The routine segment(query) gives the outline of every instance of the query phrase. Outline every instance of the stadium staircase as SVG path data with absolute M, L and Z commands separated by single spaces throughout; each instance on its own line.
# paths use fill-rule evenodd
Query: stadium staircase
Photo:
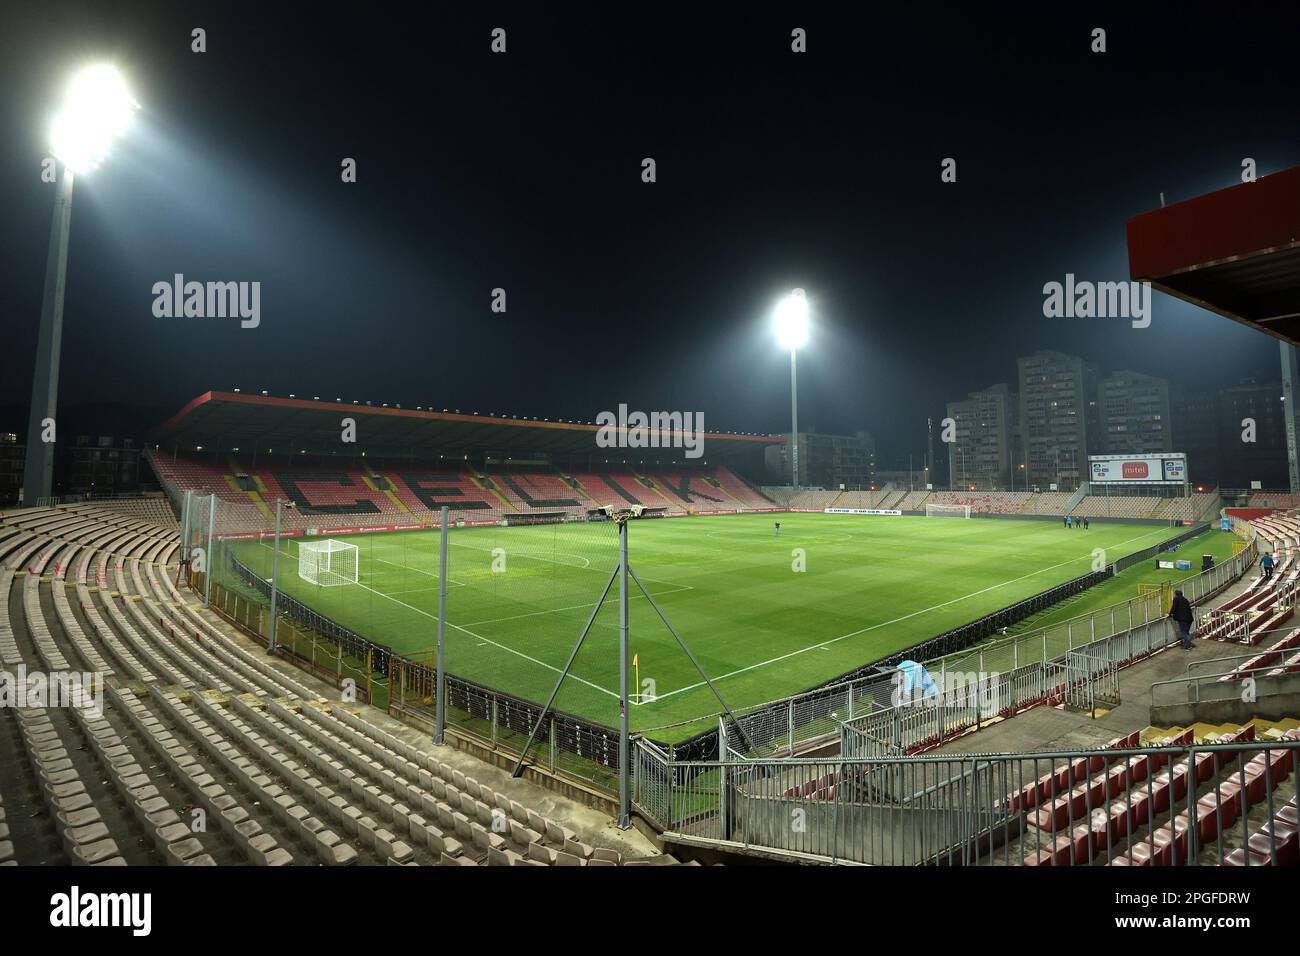
M 776 502 L 763 492 L 757 486 L 741 475 L 724 466 L 719 466 L 713 474 L 720 485 L 747 508 L 753 510 L 770 510 L 776 506 Z
M 1293 617 L 1300 574 L 1300 563 L 1291 553 L 1284 553 L 1279 558 L 1273 574 L 1269 579 L 1259 572 L 1241 593 L 1216 607 L 1203 612 L 1193 627 L 1193 638 L 1230 642 L 1254 647 L 1268 636 L 1274 636 Z
M 178 530 L 88 505 L 76 509 L 32 508 L 0 515 L 0 668 L 93 674 L 90 690 L 102 692 L 102 708 L 27 706 L 0 709 L 0 863 L 112 865 L 325 864 L 602 866 L 675 864 L 677 859 L 656 854 L 644 838 L 589 823 L 590 811 L 454 749 L 427 744 L 427 736 L 368 706 L 338 704 L 338 691 L 276 658 L 175 584 Z M 195 810 L 206 814 L 207 830 L 192 829 Z
M 517 513 L 519 509 L 500 491 L 488 476 L 469 474 L 469 479 L 476 487 L 495 498 L 507 510 Z
M 723 496 L 728 501 L 736 505 L 738 510 L 747 510 L 745 503 L 738 498 L 728 489 L 721 484 L 717 479 L 710 476 L 706 476 L 702 479 L 706 485 Z
M 392 489 L 392 484 L 383 476 L 378 474 L 367 462 L 362 462 L 365 473 L 364 479 L 365 483 L 371 490 L 381 491 L 375 479 L 381 479 L 387 482 L 388 487 L 382 489 L 382 493 L 389 499 L 398 510 L 410 516 L 411 511 Z

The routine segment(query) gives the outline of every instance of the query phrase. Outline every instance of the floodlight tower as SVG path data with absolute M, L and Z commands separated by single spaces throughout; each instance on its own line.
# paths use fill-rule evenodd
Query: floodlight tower
M 777 305 L 774 318 L 775 330 L 779 344 L 790 351 L 792 420 L 791 442 L 792 486 L 796 491 L 799 487 L 798 454 L 797 393 L 797 368 L 796 357 L 797 349 L 806 343 L 808 338 L 808 307 L 805 291 L 801 288 L 796 288 Z
M 113 66 L 97 65 L 79 71 L 69 83 L 62 110 L 55 116 L 50 134 L 54 158 L 63 164 L 54 210 L 48 252 L 28 433 L 22 502 L 29 506 L 51 496 L 54 448 L 57 431 L 49 432 L 46 424 L 54 422 L 57 405 L 58 379 L 71 204 L 75 175 L 86 173 L 102 164 L 112 143 L 124 133 L 137 106 L 120 74 Z

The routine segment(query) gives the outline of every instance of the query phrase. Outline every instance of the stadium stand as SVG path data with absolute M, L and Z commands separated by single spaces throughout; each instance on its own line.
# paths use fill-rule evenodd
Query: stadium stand
M 1025 866 L 1070 866 L 1105 861 L 1117 867 L 1184 864 L 1195 847 L 1205 858 L 1197 862 L 1216 862 L 1216 844 L 1245 812 L 1262 826 L 1267 825 L 1269 797 L 1276 799 L 1291 773 L 1293 751 L 1284 748 L 1254 752 L 1228 750 L 1198 754 L 1192 766 L 1178 748 L 1194 743 L 1248 743 L 1257 740 L 1255 722 L 1197 737 L 1193 729 L 1175 730 L 1154 742 L 1171 753 L 1111 758 L 1101 750 L 1096 756 L 1075 761 L 1064 771 L 1048 775 L 1007 798 L 1016 806 L 1036 809 L 1027 816 L 1031 829 L 1019 840 L 1022 846 L 1046 845 L 1023 857 Z M 1278 828 L 1281 846 L 1275 861 L 1281 866 L 1293 851 L 1286 842 L 1290 837 L 1286 828 Z M 1291 728 L 1273 739 L 1300 740 L 1300 731 Z M 1105 749 L 1123 749 L 1133 745 L 1117 739 Z M 1268 862 L 1272 857 L 1264 851 L 1253 863 Z M 1240 865 L 1233 856 L 1226 857 L 1225 865 Z M 1170 822 L 1155 826 L 1162 814 Z M 1172 814 L 1177 807 L 1195 807 Z M 1285 788 L 1294 794 L 1294 783 Z
M 1300 495 L 1285 493 L 1263 492 L 1250 495 L 1248 506 L 1252 508 L 1272 508 L 1282 511 L 1288 511 L 1300 507 Z
M 6 783 L 39 791 L 49 815 L 27 823 L 62 862 L 86 864 L 293 864 L 592 865 L 675 864 L 676 859 L 623 843 L 599 845 L 566 824 L 564 801 L 547 794 L 544 813 L 517 798 L 526 791 L 497 770 L 444 747 L 441 756 L 378 711 L 329 703 L 326 687 L 261 651 L 175 584 L 178 531 L 88 505 L 0 512 L 0 667 L 37 666 L 52 674 L 82 668 L 97 675 L 86 698 L 101 694 L 95 707 L 27 707 L 14 710 L 26 764 Z M 0 806 L 0 864 L 17 858 Z M 196 833 L 189 824 L 190 808 L 205 811 L 211 826 Z
M 1070 512 L 1073 516 L 1086 517 L 1138 518 L 1151 518 L 1160 516 L 1157 512 L 1170 499 L 1142 496 L 1103 496 L 1089 495 L 1082 498 Z
M 1193 631 L 1193 636 L 1207 639 L 1227 640 L 1254 645 L 1287 622 L 1293 615 L 1297 578 L 1300 578 L 1300 567 L 1293 556 L 1286 554 L 1281 556 L 1272 576 L 1266 578 L 1262 572 L 1251 580 L 1239 595 L 1205 612 Z
M 1027 503 L 1022 513 L 1050 515 L 1062 515 L 1068 502 L 1071 497 L 1071 493 L 1065 492 L 1046 492 L 1035 494 Z
M 227 528 L 249 530 L 267 526 L 277 497 L 294 502 L 295 508 L 282 513 L 282 526 L 290 531 L 339 523 L 360 527 L 434 523 L 443 504 L 449 507 L 458 519 L 492 521 L 515 514 L 567 513 L 580 514 L 603 505 L 641 504 L 677 515 L 706 511 L 772 510 L 776 505 L 725 467 L 704 473 L 669 469 L 634 471 L 626 468 L 567 474 L 537 468 L 521 469 L 496 467 L 480 472 L 461 463 L 429 465 L 406 463 L 363 470 L 356 467 L 302 465 L 278 458 L 245 470 L 233 461 L 225 468 L 180 457 L 150 454 L 148 458 L 176 503 L 189 491 L 201 496 L 213 494 L 230 505 Z
M 929 503 L 939 505 L 960 506 L 969 505 L 972 513 L 995 514 L 1019 514 L 1032 496 L 1030 492 L 938 492 Z

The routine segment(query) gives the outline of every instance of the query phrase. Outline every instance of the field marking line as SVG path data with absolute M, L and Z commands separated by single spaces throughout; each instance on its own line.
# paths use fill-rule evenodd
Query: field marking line
M 373 560 L 377 561 L 405 570 L 415 571 L 438 579 L 439 575 L 421 568 L 411 566 L 389 561 L 372 555 Z M 460 587 L 467 586 L 463 583 L 455 580 L 449 575 L 447 580 L 449 585 Z
M 592 568 L 590 559 L 574 552 L 556 551 L 555 554 L 564 554 L 579 558 L 586 563 L 581 566 L 559 561 L 533 554 L 525 554 L 519 555 L 527 559 L 555 564 L 559 566 L 575 570 L 586 570 L 601 571 L 601 568 Z M 694 590 L 696 586 L 654 578 L 641 576 L 642 580 L 662 584 L 680 590 Z M 453 538 L 449 538 L 449 543 L 461 547 L 490 552 L 494 549 L 462 542 L 456 542 Z M 375 559 L 400 567 L 408 567 L 383 559 Z M 418 568 L 408 568 L 422 573 L 433 574 Z
M 586 570 L 591 569 L 591 560 L 578 553 L 563 551 L 552 551 L 551 554 L 559 554 L 574 557 L 583 562 L 581 566 L 570 564 L 531 554 L 516 552 L 516 556 L 539 561 L 544 561 L 562 566 L 580 570 Z M 449 537 L 449 543 L 459 547 L 464 547 L 490 553 L 496 550 L 496 548 L 487 547 L 460 542 L 456 542 Z
M 515 649 L 491 640 L 449 620 L 445 623 L 449 627 L 462 632 L 484 643 L 529 661 L 557 674 L 563 670 Z M 364 588 L 435 621 L 439 618 L 435 615 L 431 614 L 363 584 L 358 585 Z M 616 699 L 620 698 L 618 694 L 569 672 L 568 678 L 583 684 Z
M 538 665 L 557 674 L 563 670 L 515 649 L 494 641 L 448 620 L 447 626 L 464 633 L 484 643 L 495 647 Z M 358 586 L 431 619 L 437 621 L 437 615 L 429 613 L 358 581 Z M 578 676 L 570 672 L 569 678 L 590 687 L 616 699 L 620 698 L 618 694 Z
M 477 626 L 504 622 L 528 617 L 562 612 L 570 610 L 593 607 L 596 602 L 588 603 L 536 611 L 504 617 L 470 622 L 469 626 Z M 695 589 L 687 586 L 675 586 L 675 590 L 655 592 L 653 596 L 657 597 L 682 591 Z M 643 599 L 645 595 L 633 594 L 630 599 Z
M 1091 557 L 1090 553 L 1085 555 L 1042 568 L 1026 574 L 915 612 L 870 626 L 806 647 L 711 678 L 715 682 L 735 676 L 818 649 L 824 649 L 838 642 L 955 604 L 973 597 Z M 706 682 L 700 681 L 693 684 L 657 695 L 654 701 L 659 701 L 677 694 L 707 686 Z M 1118 543 L 1112 547 L 1117 547 L 1146 538 L 1157 532 L 1151 532 Z

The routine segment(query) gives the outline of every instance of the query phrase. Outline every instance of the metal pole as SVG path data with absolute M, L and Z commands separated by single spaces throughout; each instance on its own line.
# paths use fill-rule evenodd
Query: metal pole
M 626 521 L 621 521 L 619 529 L 620 541 L 619 596 L 620 727 L 619 732 L 619 813 L 617 825 L 621 830 L 630 828 L 630 799 L 628 765 L 630 751 L 629 746 L 628 627 L 629 598 L 628 593 L 628 526 Z
M 65 166 L 52 218 L 32 392 L 24 472 L 23 505 L 35 505 L 39 499 L 51 496 L 55 443 L 43 441 L 44 421 L 56 417 L 66 271 L 74 174 Z
M 207 543 L 205 554 L 205 563 L 204 574 L 205 578 L 204 599 L 204 608 L 208 608 L 210 603 L 212 569 L 214 564 L 213 555 L 213 544 L 216 506 L 217 500 L 215 493 L 210 496 L 209 507 L 209 517 Z
M 796 349 L 791 347 L 791 373 L 792 439 L 791 459 L 792 463 L 792 487 L 797 491 L 799 487 L 798 454 L 797 390 L 797 374 Z
M 445 669 L 445 631 L 447 592 L 447 567 L 449 508 L 443 505 L 440 512 L 441 529 L 440 538 L 439 595 L 437 631 L 436 670 L 436 705 L 434 743 L 441 745 L 444 741 L 446 694 Z
M 278 565 L 281 527 L 281 517 L 282 499 L 277 498 L 276 503 L 273 560 L 273 569 L 271 587 L 270 621 L 268 627 L 268 654 L 274 654 L 276 650 L 276 636 L 278 589 Z
M 1295 384 L 1297 377 L 1297 363 L 1295 347 L 1288 342 L 1279 341 L 1281 358 L 1285 430 L 1289 475 L 1289 489 L 1292 494 L 1300 493 L 1300 466 L 1298 462 L 1297 437 L 1297 426 L 1295 404 Z
M 547 717 L 563 682 L 567 676 L 582 645 L 607 597 L 610 590 L 619 574 L 619 567 L 615 566 L 609 576 L 600 597 L 596 603 L 553 689 L 536 722 L 511 774 L 513 778 L 519 777 L 522 771 L 523 764 L 540 728 Z
M 185 491 L 185 496 L 183 500 L 181 530 L 181 560 L 184 565 L 189 561 L 189 540 L 193 489 Z

